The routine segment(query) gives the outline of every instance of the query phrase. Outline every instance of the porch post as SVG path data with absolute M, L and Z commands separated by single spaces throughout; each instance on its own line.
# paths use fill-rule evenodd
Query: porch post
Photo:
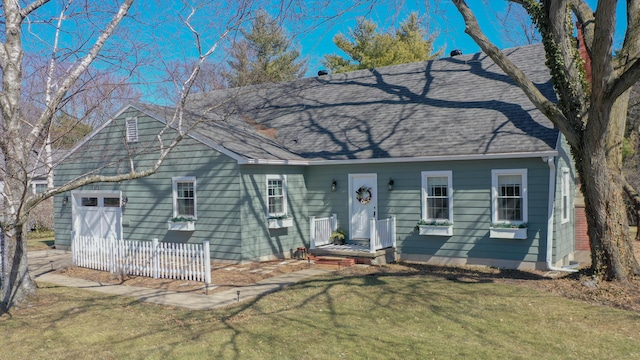
M 337 214 L 331 214 L 331 231 L 333 232 L 337 230 L 338 225 L 337 218 Z
M 392 221 L 391 235 L 392 237 L 392 247 L 395 248 L 396 246 L 396 215 L 391 215 Z
M 376 219 L 371 217 L 370 222 L 370 252 L 373 253 L 376 251 L 377 235 L 376 223 Z
M 315 249 L 315 225 L 316 227 L 315 220 L 315 216 L 310 216 L 310 249 Z

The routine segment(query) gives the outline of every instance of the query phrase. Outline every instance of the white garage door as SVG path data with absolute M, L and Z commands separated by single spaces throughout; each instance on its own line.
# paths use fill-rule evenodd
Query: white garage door
M 120 191 L 78 191 L 72 193 L 73 203 L 73 228 L 77 235 L 101 238 L 109 238 L 122 239 L 122 229 L 121 222 L 122 212 Z

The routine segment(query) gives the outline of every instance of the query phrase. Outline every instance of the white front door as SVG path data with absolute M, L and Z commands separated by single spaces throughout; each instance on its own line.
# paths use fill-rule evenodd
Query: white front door
M 349 197 L 350 219 L 350 239 L 370 239 L 370 219 L 377 219 L 377 173 L 369 174 L 349 174 Z
M 101 238 L 114 238 L 118 240 L 122 239 L 122 227 L 121 222 L 122 212 L 120 191 L 76 191 L 72 193 L 72 206 L 73 228 L 77 235 Z

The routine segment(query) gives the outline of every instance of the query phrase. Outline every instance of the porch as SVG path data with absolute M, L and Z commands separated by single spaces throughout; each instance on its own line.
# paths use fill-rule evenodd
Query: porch
M 345 239 L 345 244 L 335 244 L 331 234 L 338 229 L 337 218 L 337 214 L 333 214 L 329 217 L 325 218 L 310 217 L 310 246 L 309 253 L 316 256 L 326 256 L 348 258 L 356 259 L 356 263 L 368 263 L 377 265 L 395 262 L 396 256 L 396 220 L 395 216 L 380 220 L 374 219 L 369 219 L 369 238 L 353 240 Z

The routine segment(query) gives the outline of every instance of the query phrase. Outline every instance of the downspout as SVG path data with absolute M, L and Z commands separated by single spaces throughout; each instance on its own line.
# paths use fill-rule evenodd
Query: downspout
M 553 271 L 576 272 L 577 270 L 571 268 L 557 267 L 552 264 L 553 239 L 554 211 L 555 190 L 556 168 L 554 160 L 554 157 L 550 156 L 545 159 L 550 169 L 549 175 L 548 204 L 548 216 L 546 250 L 546 266 L 549 271 Z M 545 161 L 544 157 L 542 161 Z

